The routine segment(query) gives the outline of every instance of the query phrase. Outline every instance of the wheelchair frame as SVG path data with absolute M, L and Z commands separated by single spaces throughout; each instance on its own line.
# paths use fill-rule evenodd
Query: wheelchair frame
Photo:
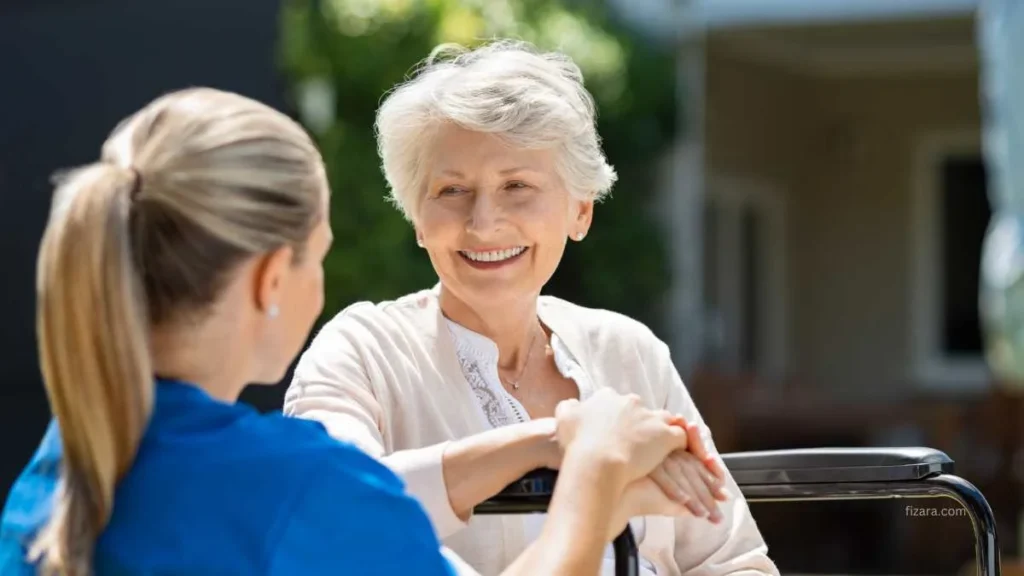
M 929 448 L 912 447 L 908 448 L 824 448 L 741 452 L 721 455 L 723 460 L 748 502 L 767 502 L 925 498 L 947 497 L 953 499 L 966 509 L 974 532 L 978 576 L 999 576 L 1001 567 L 996 525 L 993 513 L 983 494 L 968 481 L 953 474 L 954 462 L 943 452 Z M 557 472 L 545 469 L 532 472 L 510 485 L 499 494 L 476 507 L 475 514 L 515 514 L 543 512 L 547 509 L 557 478 Z M 638 576 L 638 547 L 631 529 L 627 527 L 613 542 L 616 559 L 615 576 Z

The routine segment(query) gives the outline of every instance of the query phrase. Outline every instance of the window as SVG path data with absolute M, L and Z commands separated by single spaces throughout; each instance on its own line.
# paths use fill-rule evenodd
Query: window
M 986 174 L 983 160 L 979 155 L 966 156 L 951 156 L 944 159 L 941 166 L 941 188 L 943 287 L 942 309 L 943 315 L 941 350 L 946 355 L 982 355 L 982 333 L 978 307 L 981 250 L 991 213 L 986 188 Z
M 730 373 L 755 375 L 769 379 L 781 377 L 785 368 L 786 314 L 785 279 L 784 211 L 781 198 L 767 187 L 757 183 L 730 179 L 718 179 L 710 183 L 704 218 L 704 293 L 706 317 L 704 365 Z
M 909 298 L 912 312 L 913 377 L 923 386 L 958 391 L 983 390 L 990 382 L 983 354 L 983 334 L 979 315 L 978 290 L 982 246 L 991 215 L 985 166 L 980 147 L 980 131 L 970 130 L 960 133 L 931 135 L 921 140 L 916 158 L 912 222 L 913 237 L 911 259 L 913 274 Z

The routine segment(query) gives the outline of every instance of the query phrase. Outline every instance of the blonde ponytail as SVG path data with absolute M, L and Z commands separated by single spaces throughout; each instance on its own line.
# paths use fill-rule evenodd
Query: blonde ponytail
M 59 183 L 38 259 L 37 327 L 42 371 L 52 410 L 60 428 L 64 455 L 61 482 L 50 520 L 39 532 L 28 554 L 45 575 L 78 576 L 90 574 L 95 543 L 110 521 L 116 484 L 129 471 L 152 412 L 155 390 L 150 336 L 154 330 L 193 325 L 218 298 L 230 273 L 244 260 L 290 245 L 300 258 L 311 231 L 324 217 L 326 184 L 321 157 L 309 136 L 287 116 L 249 98 L 203 87 L 165 94 L 119 124 L 102 147 L 101 162 L 72 172 Z
M 63 465 L 61 483 L 50 520 L 39 533 L 30 550 L 30 557 L 39 563 L 41 573 L 65 576 L 90 575 L 94 544 L 110 519 L 116 483 L 131 465 L 151 412 L 154 392 L 148 338 L 147 308 L 131 243 L 131 197 L 138 173 L 102 162 L 76 171 L 59 185 L 39 253 L 37 275 L 37 329 L 42 372 L 51 407 L 60 428 L 63 447 Z

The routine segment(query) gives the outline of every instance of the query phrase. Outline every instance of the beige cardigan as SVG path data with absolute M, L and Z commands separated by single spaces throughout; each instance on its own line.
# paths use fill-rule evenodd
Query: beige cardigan
M 485 576 L 497 575 L 526 548 L 522 517 L 478 516 L 463 524 L 451 508 L 443 478 L 442 455 L 448 441 L 491 429 L 462 373 L 434 288 L 380 304 L 364 302 L 347 307 L 323 327 L 301 358 L 285 398 L 284 413 L 322 422 L 332 436 L 355 444 L 387 464 L 405 479 L 409 492 L 421 501 L 444 544 Z M 671 361 L 668 347 L 643 325 L 617 313 L 580 307 L 553 297 L 542 296 L 537 309 L 542 322 L 557 334 L 588 373 L 595 387 L 605 386 L 639 395 L 649 406 L 665 408 L 693 422 L 704 423 Z M 724 521 L 716 526 L 701 518 L 648 517 L 640 552 L 656 566 L 659 575 L 779 574 L 767 555 L 767 547 L 731 476 L 727 488 L 734 497 L 722 505 Z

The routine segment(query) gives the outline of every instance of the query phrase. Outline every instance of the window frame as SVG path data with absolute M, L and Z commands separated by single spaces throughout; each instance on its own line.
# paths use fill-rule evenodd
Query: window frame
M 983 156 L 981 129 L 973 127 L 923 133 L 916 138 L 911 176 L 911 250 L 909 261 L 911 272 L 908 299 L 910 314 L 910 376 L 920 388 L 941 392 L 982 393 L 992 386 L 991 374 L 982 352 L 977 354 L 947 354 L 942 348 L 944 263 L 941 258 L 943 231 L 941 174 L 944 161 L 952 156 Z
M 758 216 L 760 224 L 754 259 L 764 276 L 755 296 L 758 302 L 756 345 L 757 356 L 751 370 L 761 380 L 782 380 L 788 368 L 788 305 L 792 295 L 787 292 L 786 207 L 784 197 L 777 188 L 761 180 L 726 176 L 714 176 L 709 179 L 704 207 L 725 216 L 725 224 L 716 227 L 716 260 L 713 270 L 717 273 L 715 300 L 721 309 L 713 311 L 705 308 L 705 344 L 724 338 L 724 369 L 737 369 L 742 360 L 740 343 L 730 339 L 742 337 L 744 310 L 743 287 L 744 283 L 740 220 L 744 207 L 753 210 Z M 716 319 L 726 334 L 716 338 Z M 734 310 L 728 318 L 722 311 L 727 308 Z M 712 269 L 705 262 L 704 273 Z

